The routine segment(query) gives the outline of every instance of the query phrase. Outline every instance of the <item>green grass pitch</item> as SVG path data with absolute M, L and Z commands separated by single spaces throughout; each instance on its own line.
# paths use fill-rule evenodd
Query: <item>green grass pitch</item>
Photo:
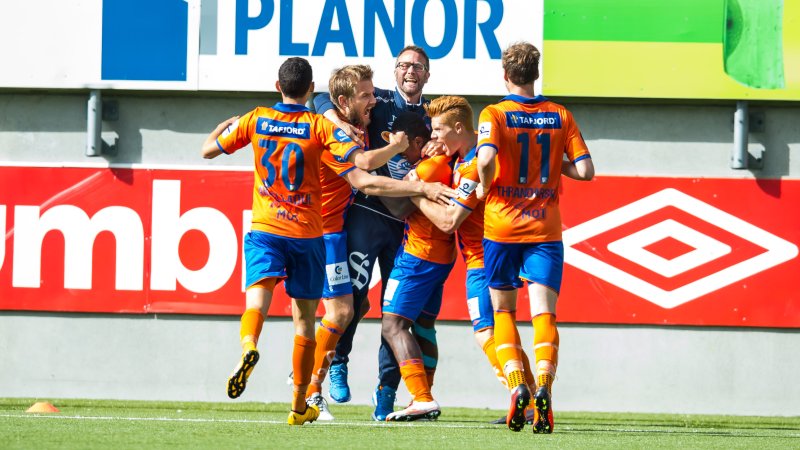
M 74 400 L 45 399 L 60 409 L 60 413 L 32 414 L 24 412 L 36 399 L 0 399 L 0 449 L 71 449 L 240 448 L 290 448 L 294 449 L 395 448 L 415 449 L 432 448 L 561 448 L 672 448 L 733 449 L 800 448 L 800 417 L 762 417 L 556 412 L 555 432 L 551 435 L 534 435 L 529 426 L 517 434 L 490 422 L 505 413 L 498 410 L 445 407 L 438 422 L 378 423 L 369 420 L 371 408 L 367 406 L 331 405 L 336 422 L 317 422 L 299 427 L 290 427 L 285 423 L 289 404 L 235 402 L 217 403 Z

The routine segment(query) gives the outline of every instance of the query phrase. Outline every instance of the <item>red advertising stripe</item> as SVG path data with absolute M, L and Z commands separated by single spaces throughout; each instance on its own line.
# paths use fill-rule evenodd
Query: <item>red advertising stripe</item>
M 0 167 L 0 223 L 6 235 L 0 246 L 0 310 L 130 313 L 241 314 L 244 304 L 241 249 L 252 199 L 252 175 L 248 171 L 84 168 Z M 780 327 L 800 327 L 800 296 L 791 283 L 800 271 L 796 248 L 800 242 L 800 180 L 756 180 L 600 177 L 588 184 L 564 180 L 561 203 L 565 232 L 566 262 L 558 315 L 561 322 Z M 464 267 L 459 261 L 446 285 L 441 320 L 469 320 L 465 302 Z M 281 286 L 270 310 L 271 315 L 288 316 L 292 310 Z M 380 317 L 380 282 L 370 290 L 371 311 L 367 317 Z M 530 319 L 525 290 L 520 290 L 519 319 Z

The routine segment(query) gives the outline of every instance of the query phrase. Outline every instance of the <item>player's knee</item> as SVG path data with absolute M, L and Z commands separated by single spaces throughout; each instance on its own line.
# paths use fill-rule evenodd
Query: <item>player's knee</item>
M 391 342 L 398 334 L 408 329 L 411 324 L 406 324 L 406 320 L 398 316 L 390 315 L 384 315 L 382 321 L 382 328 L 381 330 L 383 338 Z
M 337 324 L 339 324 L 342 328 L 346 328 L 350 323 L 354 316 L 354 312 L 352 306 L 344 307 L 337 310 L 335 318 Z
M 316 325 L 313 317 L 309 318 L 306 318 L 302 320 L 295 321 L 295 334 L 302 336 L 311 340 L 315 340 L 315 331 Z
M 489 338 L 493 336 L 493 328 L 485 328 L 475 332 L 474 335 L 476 342 L 480 348 L 483 348 Z

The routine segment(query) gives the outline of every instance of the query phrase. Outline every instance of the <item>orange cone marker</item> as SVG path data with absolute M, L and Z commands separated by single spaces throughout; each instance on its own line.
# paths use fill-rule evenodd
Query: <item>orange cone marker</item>
M 48 402 L 35 402 L 31 407 L 26 410 L 26 413 L 57 413 L 61 411 Z

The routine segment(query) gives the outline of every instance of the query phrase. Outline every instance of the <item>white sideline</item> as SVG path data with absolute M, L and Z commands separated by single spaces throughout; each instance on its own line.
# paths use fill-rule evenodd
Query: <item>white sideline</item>
M 76 416 L 54 415 L 28 414 L 0 414 L 0 417 L 17 418 L 65 419 L 72 420 L 104 420 L 137 421 L 176 422 L 211 423 L 243 423 L 266 424 L 286 424 L 286 421 L 272 420 L 230 419 L 181 418 L 157 417 L 124 417 L 102 416 Z M 372 427 L 399 426 L 412 426 L 423 424 L 434 423 L 428 421 L 410 422 L 324 422 L 318 421 L 314 424 L 326 426 L 331 425 L 363 426 Z M 442 428 L 497 428 L 497 425 L 470 425 L 448 424 L 437 423 L 437 427 Z
M 175 422 L 204 423 L 242 423 L 265 424 L 286 424 L 285 421 L 271 420 L 229 419 L 181 418 L 157 417 L 124 417 L 102 416 L 74 416 L 30 414 L 0 414 L 0 418 L 60 419 L 65 420 L 101 420 Z M 504 428 L 497 425 L 471 425 L 449 424 L 428 421 L 410 422 L 322 422 L 318 421 L 309 426 L 332 426 L 393 427 L 401 426 L 410 427 L 427 424 L 434 424 L 438 428 L 465 429 L 469 428 L 476 429 L 493 429 Z M 605 428 L 587 429 L 579 427 L 559 426 L 559 432 L 608 432 L 645 434 L 649 433 L 656 434 L 687 434 L 691 433 L 706 434 L 719 428 L 712 428 L 676 430 L 632 429 Z M 788 438 L 800 438 L 800 434 L 795 433 L 777 437 Z M 732 437 L 738 436 L 731 433 Z

